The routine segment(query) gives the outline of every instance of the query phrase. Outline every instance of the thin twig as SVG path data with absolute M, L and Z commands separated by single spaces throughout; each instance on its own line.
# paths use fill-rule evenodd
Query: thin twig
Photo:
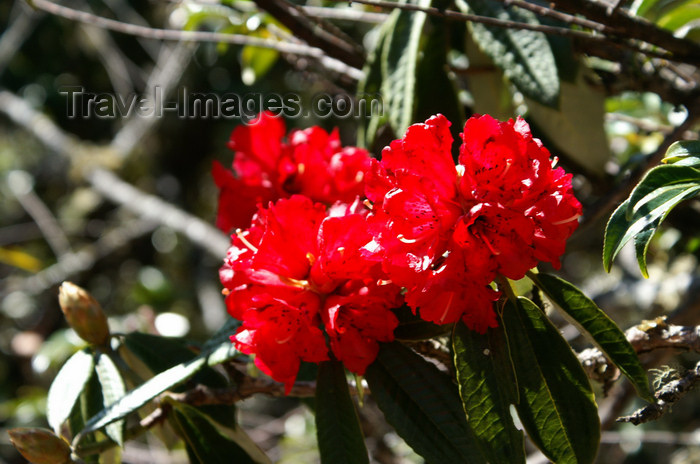
M 37 194 L 34 190 L 33 185 L 34 180 L 30 174 L 24 171 L 17 170 L 10 173 L 8 177 L 8 185 L 18 202 L 31 217 L 34 221 L 41 232 L 47 244 L 48 244 L 59 261 L 68 254 L 71 253 L 71 246 L 69 241 L 63 230 L 50 210 Z
M 689 371 L 681 378 L 677 380 L 672 380 L 655 393 L 657 402 L 640 409 L 629 415 L 618 418 L 617 422 L 628 422 L 637 425 L 651 421 L 659 418 L 672 407 L 672 405 L 682 398 L 700 382 L 700 362 L 698 362 L 694 368 Z
M 32 0 L 33 5 L 39 9 L 64 18 L 89 24 L 121 33 L 156 40 L 226 43 L 237 45 L 248 45 L 257 47 L 273 49 L 283 53 L 316 58 L 327 68 L 337 72 L 344 73 L 356 80 L 362 75 L 362 71 L 338 60 L 327 56 L 322 49 L 302 44 L 280 42 L 261 38 L 238 34 L 231 34 L 202 31 L 186 31 L 175 29 L 165 29 L 148 27 L 127 23 L 95 15 L 82 11 L 56 4 L 47 0 Z
M 229 244 L 227 237 L 208 223 L 152 195 L 142 192 L 104 168 L 92 165 L 82 169 L 82 174 L 94 189 L 106 197 L 122 205 L 147 220 L 152 220 L 170 227 L 174 230 L 183 234 L 196 244 L 208 251 L 217 258 L 224 256 Z M 50 149 L 70 159 L 85 152 L 95 153 L 104 152 L 104 148 L 90 148 L 66 134 L 48 118 L 30 106 L 22 99 L 6 90 L 0 90 L 0 111 L 36 137 Z
M 592 46 L 621 48 L 626 48 L 645 55 L 651 57 L 673 60 L 675 56 L 664 51 L 651 50 L 623 40 L 614 39 L 601 35 L 595 35 L 584 31 L 562 27 L 539 24 L 533 24 L 459 12 L 453 10 L 441 9 L 434 7 L 424 7 L 412 4 L 395 2 L 386 0 L 351 0 L 352 3 L 358 3 L 383 8 L 422 12 L 434 16 L 460 21 L 479 23 L 502 28 L 536 31 L 551 35 L 566 37 L 587 43 Z M 700 59 L 696 59 L 691 56 L 683 56 L 691 63 L 700 62 Z

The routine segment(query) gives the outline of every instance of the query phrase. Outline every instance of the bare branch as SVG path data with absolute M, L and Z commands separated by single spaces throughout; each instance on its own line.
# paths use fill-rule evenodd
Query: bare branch
M 33 0 L 33 5 L 42 10 L 55 15 L 125 34 L 156 40 L 203 42 L 226 43 L 237 45 L 249 45 L 257 47 L 273 49 L 283 53 L 316 58 L 326 67 L 334 71 L 346 73 L 350 77 L 357 80 L 362 76 L 362 71 L 326 55 L 322 49 L 302 44 L 282 42 L 238 34 L 231 34 L 201 31 L 186 31 L 175 29 L 165 29 L 148 27 L 117 21 L 56 4 L 48 0 Z
M 637 425 L 654 420 L 659 418 L 672 407 L 672 405 L 678 401 L 683 397 L 700 382 L 700 362 L 698 362 L 694 368 L 686 373 L 681 379 L 670 381 L 654 394 L 657 400 L 657 402 L 640 409 L 630 415 L 621 417 L 616 420 L 619 422 L 628 422 Z

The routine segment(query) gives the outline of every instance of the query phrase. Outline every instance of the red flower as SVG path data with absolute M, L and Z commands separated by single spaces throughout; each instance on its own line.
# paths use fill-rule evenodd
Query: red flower
M 400 305 L 400 288 L 384 281 L 380 265 L 363 257 L 359 249 L 370 240 L 365 219 L 366 211 L 359 202 L 349 205 L 337 205 L 328 209 L 304 196 L 295 195 L 287 199 L 282 199 L 257 212 L 249 229 L 236 235 L 220 273 L 221 280 L 228 292 L 227 303 L 229 314 L 244 322 L 232 340 L 242 352 L 256 355 L 255 362 L 260 369 L 285 385 L 288 393 L 293 384 L 301 361 L 318 362 L 328 359 L 328 350 L 322 328 L 328 333 L 331 351 L 352 371 L 361 374 L 377 355 L 379 341 L 391 341 L 398 321 L 390 310 Z
M 217 226 L 227 232 L 235 228 L 242 228 L 248 225 L 258 205 L 296 194 L 303 194 L 315 201 L 331 205 L 337 201 L 350 202 L 363 192 L 363 174 L 369 162 L 368 152 L 354 147 L 341 147 L 337 129 L 330 134 L 316 126 L 304 130 L 292 131 L 285 141 L 285 125 L 282 119 L 269 112 L 264 112 L 248 124 L 235 127 L 227 146 L 234 151 L 233 173 L 215 161 L 212 171 L 215 182 L 220 190 Z
M 517 280 L 540 261 L 549 261 L 557 268 L 567 239 L 576 228 L 581 206 L 573 195 L 570 176 L 560 168 L 553 169 L 549 153 L 539 140 L 533 138 L 525 121 L 521 119 L 500 122 L 487 115 L 469 118 L 463 130 L 458 167 L 452 161 L 449 122 L 440 114 L 421 124 L 410 126 L 404 137 L 383 150 L 381 162 L 373 161 L 366 178 L 366 196 L 374 203 L 370 219 L 374 240 L 365 249 L 365 253 L 379 259 L 392 281 L 407 288 L 406 301 L 424 319 L 441 324 L 461 319 L 473 329 L 481 332 L 496 325 L 492 304 L 498 294 L 487 286 L 499 274 Z

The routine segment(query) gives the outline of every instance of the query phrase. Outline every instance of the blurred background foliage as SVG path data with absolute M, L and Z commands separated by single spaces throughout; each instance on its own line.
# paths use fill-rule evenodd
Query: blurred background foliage
M 407 40 L 405 48 L 417 47 L 415 105 L 408 105 L 395 90 L 383 88 L 387 74 L 406 72 L 401 62 L 392 68 L 371 53 L 389 37 L 400 37 L 403 17 L 378 7 L 314 0 L 297 3 L 309 17 L 318 18 L 338 29 L 337 37 L 351 37 L 358 61 L 331 68 L 321 59 L 247 45 L 162 41 L 118 33 L 34 9 L 25 1 L 0 2 L 0 297 L 0 462 L 22 462 L 3 430 L 20 426 L 45 426 L 46 393 L 61 364 L 84 344 L 66 324 L 58 307 L 57 286 L 66 279 L 85 287 L 105 308 L 113 332 L 140 332 L 204 341 L 227 320 L 217 273 L 223 254 L 212 253 L 211 229 L 197 242 L 186 230 L 200 225 L 186 217 L 170 223 L 158 203 L 146 214 L 136 205 L 116 201 L 103 190 L 117 191 L 121 184 L 97 186 L 86 165 L 118 172 L 119 180 L 213 225 L 218 193 L 210 175 L 211 161 L 232 162 L 225 142 L 240 118 L 179 118 L 174 112 L 145 122 L 135 118 L 69 118 L 65 86 L 81 86 L 93 94 L 145 95 L 158 85 L 171 90 L 169 100 L 180 90 L 219 94 L 298 94 L 305 109 L 318 93 L 354 95 L 358 88 L 382 94 L 388 121 L 314 116 L 287 119 L 288 127 L 339 127 L 343 144 L 352 145 L 363 139 L 375 155 L 410 122 L 421 121 L 434 112 L 451 113 L 456 132 L 467 115 L 487 112 L 504 119 L 521 113 L 566 169 L 575 173 L 575 188 L 585 207 L 585 222 L 569 243 L 561 274 L 579 285 L 624 329 L 654 317 L 679 315 L 678 323 L 700 325 L 698 264 L 700 212 L 697 202 L 681 205 L 668 219 L 649 247 L 650 279 L 641 279 L 633 250 L 624 249 L 610 274 L 605 273 L 600 260 L 605 220 L 619 200 L 612 195 L 672 137 L 696 139 L 700 88 L 697 61 L 672 63 L 606 45 L 597 52 L 561 37 L 547 36 L 555 60 L 556 102 L 539 101 L 525 90 L 521 75 L 499 60 L 508 53 L 488 51 L 483 26 L 429 16 L 416 45 Z M 77 0 L 64 3 L 72 8 L 127 23 L 168 29 L 236 34 L 293 44 L 304 43 L 278 16 L 262 11 L 261 5 L 281 2 L 187 0 L 177 1 Z M 687 464 L 700 461 L 700 402 L 695 395 L 660 420 L 639 427 L 614 425 L 614 416 L 634 406 L 613 396 L 606 399 L 598 398 L 606 421 L 599 462 Z M 312 412 L 297 400 L 257 396 L 240 403 L 240 424 L 276 463 L 306 463 L 318 461 Z M 695 0 L 637 0 L 613 5 L 690 41 L 700 41 L 700 4 Z M 359 410 L 373 460 L 385 463 L 422 462 L 382 420 L 370 400 Z M 185 462 L 183 450 L 152 439 L 129 442 L 121 455 L 124 462 Z M 454 8 L 483 15 L 502 3 L 474 1 Z M 681 370 L 694 365 L 698 355 L 690 353 L 668 359 L 664 363 Z M 577 332 L 561 320 L 561 329 L 576 347 Z M 542 25 L 556 21 L 541 17 Z

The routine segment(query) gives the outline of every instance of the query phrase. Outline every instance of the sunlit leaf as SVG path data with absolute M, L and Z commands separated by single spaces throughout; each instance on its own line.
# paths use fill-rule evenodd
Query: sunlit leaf
M 533 443 L 550 459 L 558 464 L 583 464 L 592 463 L 596 456 L 600 438 L 600 427 L 594 395 L 586 375 L 570 347 L 540 309 L 527 299 L 521 297 L 515 302 L 509 301 L 502 312 L 508 338 L 519 391 L 520 400 L 516 407 L 520 419 Z
M 523 433 L 515 428 L 510 411 L 510 404 L 518 404 L 518 393 L 507 340 L 503 326 L 488 330 L 487 334 L 480 334 L 466 327 L 462 322 L 455 324 L 453 336 L 453 346 L 460 396 L 470 424 L 485 456 L 491 464 L 516 464 L 525 462 L 524 441 Z
M 108 407 L 120 399 L 125 393 L 125 387 L 124 382 L 118 369 L 108 355 L 101 353 L 97 356 L 97 361 L 95 368 L 101 387 L 104 407 Z M 106 427 L 105 431 L 107 435 L 119 445 L 123 447 L 123 431 L 124 421 L 116 421 Z
M 634 385 L 641 397 L 653 403 L 653 397 L 649 387 L 647 376 L 638 359 L 636 352 L 620 328 L 589 298 L 579 289 L 572 284 L 562 279 L 552 275 L 542 273 L 529 275 L 535 283 L 563 313 L 574 324 L 586 335 L 591 339 Z
M 47 399 L 47 419 L 50 426 L 52 427 L 56 434 L 60 433 L 61 424 L 67 420 L 76 402 L 93 372 L 94 366 L 94 360 L 92 352 L 86 348 L 75 353 L 63 366 L 50 386 Z
M 252 456 L 234 440 L 223 432 L 223 428 L 211 420 L 204 414 L 195 408 L 182 403 L 172 402 L 173 408 L 173 423 L 178 433 L 184 441 L 190 457 L 200 464 L 227 464 L 231 463 L 242 464 L 257 464 L 270 462 L 266 457 Z

